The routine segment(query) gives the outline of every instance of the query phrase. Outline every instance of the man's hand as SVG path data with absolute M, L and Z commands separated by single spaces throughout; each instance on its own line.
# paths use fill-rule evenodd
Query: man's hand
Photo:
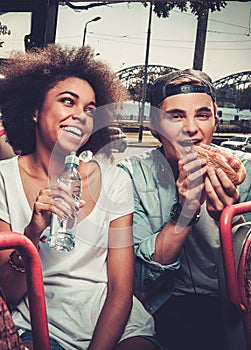
M 211 167 L 208 167 L 207 175 L 205 179 L 205 188 L 206 198 L 207 210 L 210 216 L 217 221 L 219 220 L 222 211 L 226 206 L 238 203 L 240 199 L 239 193 L 236 187 L 232 182 L 227 176 L 222 169 L 219 168 L 215 170 Z
M 198 157 L 197 152 L 186 154 L 180 159 L 178 163 L 179 169 L 179 176 L 176 182 L 177 187 L 179 196 L 179 200 L 182 207 L 182 215 L 186 217 L 191 218 L 198 212 L 200 211 L 200 207 L 204 200 L 204 183 L 205 175 L 207 171 L 206 160 Z

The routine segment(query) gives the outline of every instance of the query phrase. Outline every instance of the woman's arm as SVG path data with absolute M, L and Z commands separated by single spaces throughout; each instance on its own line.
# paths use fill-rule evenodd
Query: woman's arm
M 1 288 L 3 289 L 6 299 L 7 303 L 13 305 L 17 305 L 27 291 L 26 280 L 25 273 L 16 270 L 10 265 L 9 260 L 10 255 L 13 249 L 9 250 L 0 250 L 0 278 Z M 11 231 L 10 225 L 0 219 L 0 232 L 7 232 Z
M 41 234 L 46 227 L 50 224 L 51 217 L 51 213 L 55 213 L 61 217 L 64 215 L 71 215 L 71 213 L 75 211 L 75 201 L 71 196 L 66 189 L 57 184 L 56 184 L 49 189 L 48 188 L 41 190 L 35 201 L 31 221 L 25 228 L 24 233 L 33 243 L 37 247 L 38 247 Z M 10 254 L 15 250 L 2 250 L 0 253 L 0 284 L 6 296 L 7 302 L 12 305 L 17 305 L 25 294 L 27 289 L 26 284 L 25 272 L 22 272 L 19 267 L 22 265 L 22 259 L 19 263 L 18 257 L 18 253 L 14 253 L 12 261 L 14 262 L 11 266 L 10 261 Z M 11 226 L 0 219 L 0 233 L 6 231 L 11 231 Z M 55 197 L 61 199 L 71 206 L 64 206 L 64 202 L 54 200 Z M 18 266 L 18 270 L 14 268 Z
M 15 153 L 10 145 L 6 140 L 5 137 L 0 135 L 0 160 L 7 159 L 12 157 L 15 156 Z
M 132 223 L 132 214 L 130 214 L 113 221 L 110 225 L 109 238 L 110 236 L 109 245 L 107 266 L 108 276 L 108 286 L 107 297 L 95 328 L 92 340 L 88 349 L 89 350 L 112 350 L 117 344 L 122 335 L 130 313 L 132 305 L 134 266 L 134 257 L 132 237 L 131 227 Z

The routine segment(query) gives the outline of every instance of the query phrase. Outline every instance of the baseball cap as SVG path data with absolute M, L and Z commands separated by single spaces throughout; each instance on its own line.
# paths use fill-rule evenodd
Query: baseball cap
M 206 93 L 210 95 L 215 102 L 216 100 L 216 92 L 211 79 L 207 74 L 199 70 L 189 69 L 183 70 L 177 70 L 162 76 L 157 79 L 152 86 L 150 96 L 150 102 L 151 106 L 158 107 L 165 98 L 173 95 L 191 93 Z M 194 82 L 183 82 L 177 85 L 169 83 L 180 77 L 187 77 L 191 79 L 195 79 L 202 85 L 198 85 Z

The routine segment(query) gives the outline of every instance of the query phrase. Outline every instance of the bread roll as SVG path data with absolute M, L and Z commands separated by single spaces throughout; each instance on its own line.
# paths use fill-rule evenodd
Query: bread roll
M 231 154 L 223 151 L 220 149 L 209 146 L 210 145 L 201 144 L 194 146 L 195 151 L 198 152 L 199 157 L 203 157 L 207 160 L 207 164 L 215 168 L 221 168 L 229 178 L 234 184 L 234 185 L 238 185 L 242 183 L 245 179 L 246 175 L 246 171 L 244 166 L 242 162 Z

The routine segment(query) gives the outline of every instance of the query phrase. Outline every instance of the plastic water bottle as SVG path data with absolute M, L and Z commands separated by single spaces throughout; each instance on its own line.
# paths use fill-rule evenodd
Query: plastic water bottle
M 63 219 L 58 217 L 56 214 L 52 214 L 52 217 L 50 231 L 50 235 L 48 241 L 49 247 L 55 250 L 64 251 L 70 251 L 74 249 L 75 245 L 75 234 L 77 222 L 78 210 L 77 208 L 74 218 Z M 71 152 L 70 155 L 66 156 L 64 169 L 56 182 L 61 183 L 68 187 L 71 190 L 72 196 L 76 201 L 76 207 L 78 207 L 81 196 L 81 178 L 79 172 L 78 173 L 79 158 L 77 157 L 75 152 Z

